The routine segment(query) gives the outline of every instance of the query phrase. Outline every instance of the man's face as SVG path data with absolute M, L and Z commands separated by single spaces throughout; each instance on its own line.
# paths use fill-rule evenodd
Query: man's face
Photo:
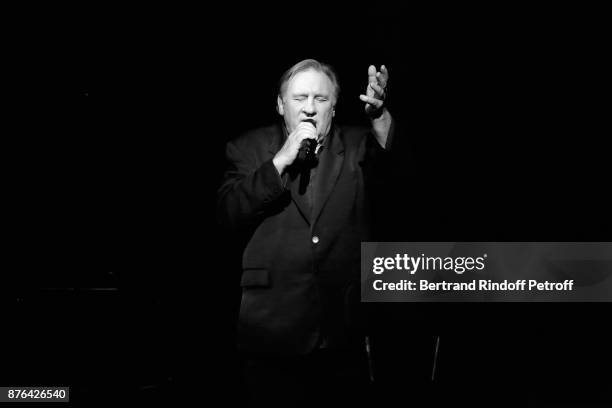
M 332 119 L 335 113 L 334 108 L 335 104 L 334 87 L 330 79 L 323 73 L 312 69 L 297 73 L 288 83 L 283 96 L 278 98 L 278 111 L 284 118 L 285 124 L 289 133 L 293 132 L 298 125 L 303 121 L 310 118 L 314 123 L 317 130 L 317 134 L 319 139 L 327 135 L 331 127 Z

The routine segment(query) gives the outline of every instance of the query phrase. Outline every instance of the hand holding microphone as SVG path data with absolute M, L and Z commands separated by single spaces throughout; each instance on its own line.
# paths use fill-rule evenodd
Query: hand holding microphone
M 306 138 L 301 141 L 300 146 L 298 153 L 297 160 L 304 161 L 310 160 L 314 158 L 315 150 L 317 145 L 317 141 L 316 136 L 314 139 L 310 138 Z M 311 119 L 306 119 L 301 123 L 308 123 L 312 124 L 315 129 L 315 136 L 316 134 L 316 127 L 315 122 Z
M 317 141 L 317 130 L 312 119 L 308 119 L 298 124 L 294 131 L 289 135 L 284 144 L 274 157 L 273 162 L 279 173 L 282 174 L 286 167 L 292 164 L 296 159 L 301 160 L 305 160 L 309 154 L 314 154 Z

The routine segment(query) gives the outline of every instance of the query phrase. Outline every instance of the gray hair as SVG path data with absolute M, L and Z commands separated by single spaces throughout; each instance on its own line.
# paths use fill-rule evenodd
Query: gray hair
M 334 88 L 334 96 L 336 103 L 338 99 L 340 91 L 339 83 L 334 69 L 329 65 L 313 59 L 306 59 L 297 63 L 287 70 L 281 77 L 279 81 L 278 94 L 282 100 L 282 96 L 286 90 L 288 82 L 299 73 L 306 71 L 311 69 L 324 74 L 330 79 Z

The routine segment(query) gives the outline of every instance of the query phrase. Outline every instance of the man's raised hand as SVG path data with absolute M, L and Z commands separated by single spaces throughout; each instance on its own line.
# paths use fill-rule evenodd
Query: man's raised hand
M 374 65 L 370 65 L 368 69 L 368 85 L 365 94 L 360 95 L 361 100 L 366 103 L 365 108 L 365 113 L 374 118 L 380 116 L 386 96 L 386 89 L 389 77 L 387 68 L 382 64 L 379 72 Z

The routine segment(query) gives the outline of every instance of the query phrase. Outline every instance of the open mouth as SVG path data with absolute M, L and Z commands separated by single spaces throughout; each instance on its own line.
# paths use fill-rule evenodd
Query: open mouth
M 303 119 L 302 122 L 308 122 L 312 124 L 316 129 L 316 121 L 314 119 L 310 119 L 310 118 L 308 119 Z

